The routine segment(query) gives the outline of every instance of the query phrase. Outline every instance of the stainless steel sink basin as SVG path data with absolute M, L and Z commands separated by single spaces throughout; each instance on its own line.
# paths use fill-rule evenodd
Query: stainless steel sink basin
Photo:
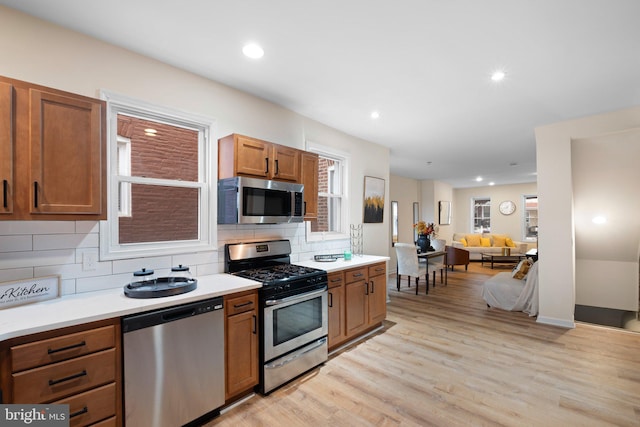
M 124 286 L 124 293 L 127 297 L 134 298 L 154 298 L 178 295 L 189 292 L 197 288 L 197 280 L 192 278 L 182 277 L 165 277 L 155 279 L 138 281 L 130 283 Z

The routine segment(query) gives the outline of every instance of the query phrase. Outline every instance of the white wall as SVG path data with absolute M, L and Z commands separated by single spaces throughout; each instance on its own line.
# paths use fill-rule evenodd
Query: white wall
M 539 282 L 540 313 L 537 321 L 570 327 L 574 325 L 574 311 L 577 280 L 581 280 L 588 272 L 584 268 L 587 263 L 576 263 L 574 193 L 572 171 L 572 141 L 636 129 L 640 127 L 640 107 L 628 109 L 535 128 L 536 137 L 539 205 L 539 249 L 540 253 Z M 633 230 L 634 218 L 637 218 L 637 212 L 630 212 L 627 217 L 629 221 L 611 225 L 613 230 L 623 226 L 625 230 Z M 636 257 L 635 274 L 636 287 L 638 266 Z M 616 267 L 615 262 L 607 265 L 608 270 Z M 576 273 L 576 267 L 582 270 L 579 277 Z M 636 184 L 620 182 L 620 186 Z
M 419 190 L 419 183 L 416 179 L 407 178 L 395 175 L 390 175 L 390 200 L 398 202 L 398 241 L 404 243 L 410 243 L 414 241 L 413 218 L 413 203 L 420 201 Z M 389 263 L 389 269 L 395 272 L 396 260 L 395 250 L 390 250 L 390 255 L 391 259 Z
M 253 96 L 131 52 L 45 22 L 0 5 L 0 48 L 4 56 L 0 64 L 0 75 L 97 98 L 102 89 L 151 103 L 210 117 L 216 120 L 213 139 L 235 132 L 302 149 L 307 141 L 338 148 L 352 157 L 348 191 L 349 199 L 350 223 L 362 224 L 364 175 L 384 178 L 389 195 L 389 149 L 348 135 Z M 160 274 L 179 262 L 194 267 L 195 274 L 207 274 L 222 271 L 222 246 L 228 241 L 274 238 L 290 238 L 294 249 L 293 259 L 308 259 L 312 254 L 340 250 L 349 246 L 349 240 L 306 244 L 303 225 L 273 226 L 218 226 L 218 246 L 205 253 L 105 262 L 99 262 L 96 271 L 82 271 L 82 252 L 87 251 L 97 253 L 99 235 L 97 223 L 80 221 L 31 222 L 0 221 L 0 282 L 40 276 L 46 274 L 62 274 L 65 293 L 121 286 L 130 281 L 130 273 L 144 266 L 157 269 Z M 389 207 L 387 202 L 383 223 L 364 225 L 364 253 L 388 256 L 390 243 L 389 228 Z

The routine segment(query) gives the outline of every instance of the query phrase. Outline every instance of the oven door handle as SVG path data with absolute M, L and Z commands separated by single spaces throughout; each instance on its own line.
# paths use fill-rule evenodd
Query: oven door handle
M 270 300 L 266 300 L 265 303 L 266 306 L 272 306 L 281 304 L 297 300 L 301 300 L 316 296 L 322 294 L 328 290 L 325 288 L 320 290 L 297 295 L 281 299 Z

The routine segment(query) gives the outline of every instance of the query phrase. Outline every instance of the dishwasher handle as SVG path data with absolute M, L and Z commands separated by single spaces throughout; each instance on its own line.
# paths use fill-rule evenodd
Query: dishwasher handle
M 128 316 L 122 318 L 122 332 L 126 333 L 187 318 L 216 311 L 223 309 L 223 297 L 216 297 L 209 299 L 195 302 Z

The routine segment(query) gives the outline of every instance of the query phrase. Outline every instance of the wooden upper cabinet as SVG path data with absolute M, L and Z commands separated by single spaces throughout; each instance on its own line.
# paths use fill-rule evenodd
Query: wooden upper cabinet
M 254 138 L 236 134 L 232 134 L 218 140 L 218 147 L 219 160 L 218 175 L 219 179 L 237 176 L 245 176 L 264 179 L 285 181 L 297 183 L 301 181 L 300 173 L 301 163 L 301 150 L 283 146 Z
M 302 184 L 304 185 L 304 220 L 315 220 L 318 216 L 318 177 L 319 157 L 316 153 L 305 152 L 302 154 L 301 167 Z
M 13 113 L 14 109 L 13 94 L 13 87 L 10 83 L 0 82 L 0 176 L 1 186 L 0 215 L 5 214 L 11 214 L 13 211 L 13 201 L 14 167 L 14 122 Z
M 32 214 L 50 213 L 55 214 L 86 214 L 101 215 L 103 205 L 102 192 L 103 177 L 102 170 L 103 149 L 101 124 L 102 110 L 102 103 L 97 100 L 78 99 L 38 90 L 31 89 L 30 94 L 31 122 L 30 126 L 31 142 L 31 172 L 32 194 L 30 208 Z
M 0 171 L 2 183 L 2 205 L 0 219 L 29 220 L 106 220 L 106 105 L 104 101 L 10 79 L 0 77 Z

